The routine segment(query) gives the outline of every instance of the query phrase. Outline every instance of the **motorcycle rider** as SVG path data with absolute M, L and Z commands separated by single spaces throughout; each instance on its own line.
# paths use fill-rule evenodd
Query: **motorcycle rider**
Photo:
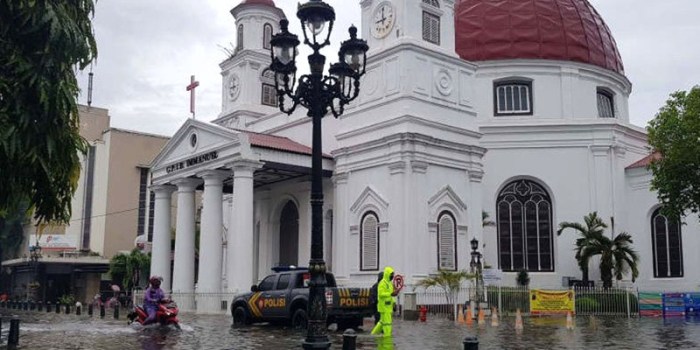
M 160 287 L 162 278 L 154 275 L 155 276 L 151 276 L 149 280 L 150 284 L 149 288 L 145 291 L 144 302 L 144 307 L 148 315 L 143 324 L 146 325 L 155 322 L 160 303 L 166 297 L 163 291 Z
M 399 293 L 394 288 L 392 281 L 394 277 L 394 271 L 392 267 L 388 266 L 385 267 L 382 281 L 378 284 L 378 296 L 377 311 L 380 315 L 380 320 L 372 330 L 371 334 L 377 334 L 381 331 L 385 337 L 390 337 L 392 334 L 392 314 L 395 302 L 394 297 Z

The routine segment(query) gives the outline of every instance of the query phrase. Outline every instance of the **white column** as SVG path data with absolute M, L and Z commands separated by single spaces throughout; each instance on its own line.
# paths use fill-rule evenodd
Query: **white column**
M 170 267 L 171 247 L 170 239 L 171 223 L 171 197 L 176 188 L 175 186 L 167 185 L 156 185 L 151 187 L 155 194 L 154 219 L 154 227 L 152 247 L 151 268 L 151 274 L 161 276 L 163 279 L 161 287 L 166 293 L 170 291 L 171 281 L 170 282 L 171 271 Z
M 192 310 L 193 306 L 191 295 L 194 291 L 195 240 L 195 193 L 196 187 L 201 181 L 197 179 L 186 178 L 172 182 L 178 187 L 177 211 L 174 266 L 173 281 L 173 293 L 191 294 L 186 298 L 174 296 L 178 302 L 180 309 L 184 311 Z
M 253 191 L 254 187 L 253 176 L 254 170 L 262 166 L 260 162 L 243 160 L 230 164 L 233 171 L 233 200 L 232 213 L 227 246 L 227 268 L 226 272 L 229 292 L 239 292 L 248 291 L 251 285 L 255 282 L 253 274 L 253 249 L 254 243 L 253 206 L 254 202 Z
M 198 175 L 204 180 L 203 204 L 200 229 L 199 271 L 198 275 L 197 290 L 198 299 L 197 306 L 197 313 L 210 313 L 219 311 L 220 305 L 220 299 L 215 295 L 201 295 L 201 293 L 221 293 L 222 255 L 223 206 L 223 180 L 231 174 L 226 172 L 211 170 Z

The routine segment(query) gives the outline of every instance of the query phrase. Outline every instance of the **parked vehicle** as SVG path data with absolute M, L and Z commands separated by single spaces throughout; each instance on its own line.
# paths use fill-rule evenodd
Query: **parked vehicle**
M 306 328 L 307 322 L 307 309 L 309 294 L 308 283 L 310 279 L 308 268 L 296 267 L 273 268 L 274 273 L 266 277 L 258 284 L 251 287 L 251 292 L 236 296 L 232 302 L 231 311 L 234 326 L 241 326 L 259 322 L 267 322 L 291 325 L 296 328 Z M 370 317 L 375 313 L 369 302 L 370 288 L 338 288 L 332 272 L 326 274 L 327 285 L 325 294 L 328 316 L 328 324 L 337 323 L 339 331 L 349 328 L 357 328 L 361 326 L 365 317 Z

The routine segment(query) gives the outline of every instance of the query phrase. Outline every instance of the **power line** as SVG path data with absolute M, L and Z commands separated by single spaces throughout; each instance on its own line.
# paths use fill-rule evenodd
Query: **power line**
M 87 218 L 83 217 L 84 218 L 73 219 L 69 221 L 71 222 L 78 221 L 82 221 L 86 219 L 91 219 L 95 218 L 104 217 L 112 215 L 120 214 L 128 212 L 135 211 L 141 209 L 138 207 L 130 209 L 103 214 L 97 215 L 95 215 Z M 171 209 L 174 209 L 178 207 L 172 206 L 171 205 Z

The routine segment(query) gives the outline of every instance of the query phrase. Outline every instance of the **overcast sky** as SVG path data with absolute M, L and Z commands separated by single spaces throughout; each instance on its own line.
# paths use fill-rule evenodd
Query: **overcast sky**
M 201 85 L 197 90 L 197 118 L 209 121 L 219 116 L 221 101 L 221 78 L 218 64 L 227 57 L 224 47 L 231 48 L 235 42 L 235 23 L 229 12 L 241 0 L 97 0 L 94 22 L 99 53 L 93 68 L 95 74 L 92 105 L 109 109 L 113 126 L 123 128 L 171 136 L 189 116 L 189 94 L 185 89 L 193 73 Z M 700 34 L 700 0 L 590 0 L 611 29 L 623 58 L 626 74 L 633 84 L 633 91 L 630 100 L 631 122 L 644 127 L 665 102 L 670 92 L 678 90 L 687 90 L 700 82 L 700 46 L 698 42 Z M 336 43 L 347 38 L 346 28 L 351 24 L 360 25 L 360 11 L 359 0 L 325 0 L 335 8 L 338 18 L 331 42 Z M 301 34 L 295 14 L 297 0 L 275 0 L 277 6 L 283 9 L 291 21 L 290 28 L 294 33 Z M 85 104 L 87 100 L 87 71 L 77 75 L 83 90 L 79 102 Z M 326 49 L 327 56 L 336 49 Z

